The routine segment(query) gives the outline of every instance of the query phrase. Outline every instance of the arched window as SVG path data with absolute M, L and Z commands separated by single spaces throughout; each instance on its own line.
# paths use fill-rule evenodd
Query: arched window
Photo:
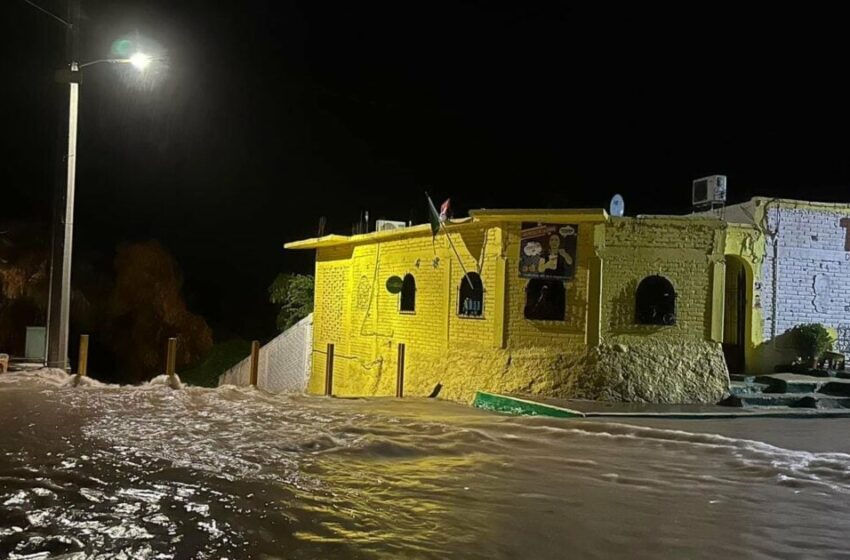
M 411 313 L 415 312 L 416 286 L 414 275 L 408 273 L 404 276 L 402 286 L 400 298 L 400 311 Z
M 524 314 L 527 319 L 565 321 L 565 289 L 563 281 L 536 278 L 529 281 L 526 288 L 526 302 Z
M 484 292 L 483 285 L 480 275 L 475 272 L 470 272 L 463 277 L 459 286 L 458 309 L 458 315 L 465 317 L 481 317 L 483 313 Z
M 654 325 L 674 325 L 676 321 L 676 293 L 670 281 L 659 275 L 645 277 L 637 287 L 636 296 L 636 320 L 637 324 Z

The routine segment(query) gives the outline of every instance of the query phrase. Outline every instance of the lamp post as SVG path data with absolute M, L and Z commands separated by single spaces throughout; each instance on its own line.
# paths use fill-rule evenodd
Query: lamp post
M 51 276 L 48 309 L 46 347 L 46 366 L 64 369 L 68 369 L 68 351 L 71 285 L 71 266 L 77 148 L 78 113 L 80 78 L 82 69 L 97 64 L 130 64 L 140 71 L 144 71 L 152 61 L 151 57 L 143 53 L 136 53 L 127 58 L 117 58 L 101 59 L 83 63 L 71 62 L 68 76 L 69 92 L 68 147 L 66 157 L 67 169 L 65 202 L 63 226 L 64 232 L 62 247 L 55 240 L 50 272 Z

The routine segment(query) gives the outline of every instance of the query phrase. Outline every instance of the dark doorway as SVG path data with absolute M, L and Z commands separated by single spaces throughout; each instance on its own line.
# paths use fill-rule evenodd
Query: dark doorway
M 524 312 L 526 319 L 535 320 L 565 321 L 565 289 L 564 284 L 561 280 L 540 279 L 536 278 L 530 280 L 526 287 L 526 303 Z
M 745 373 L 745 354 L 747 334 L 748 301 L 747 303 L 748 283 L 746 265 L 742 259 L 734 256 L 726 256 L 726 263 L 723 342 L 724 355 L 730 373 Z

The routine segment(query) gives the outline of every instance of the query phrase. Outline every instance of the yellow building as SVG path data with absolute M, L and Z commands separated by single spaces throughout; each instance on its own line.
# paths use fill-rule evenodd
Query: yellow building
M 467 219 L 450 221 L 434 236 L 429 225 L 351 236 L 330 235 L 286 244 L 286 248 L 317 250 L 312 371 L 308 387 L 309 393 L 345 396 L 427 396 L 440 387 L 439 397 L 467 401 L 478 391 L 537 394 L 577 398 L 659 402 L 713 402 L 721 398 L 728 387 L 728 374 L 721 345 L 724 339 L 726 222 L 714 217 L 612 217 L 602 210 L 477 210 Z

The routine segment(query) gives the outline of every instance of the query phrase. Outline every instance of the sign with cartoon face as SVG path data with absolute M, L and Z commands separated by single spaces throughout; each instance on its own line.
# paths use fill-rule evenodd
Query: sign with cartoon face
M 521 232 L 519 268 L 520 277 L 529 278 L 546 278 L 566 280 L 573 278 L 576 263 L 576 256 L 578 232 L 578 224 L 544 224 L 529 222 L 523 222 Z

